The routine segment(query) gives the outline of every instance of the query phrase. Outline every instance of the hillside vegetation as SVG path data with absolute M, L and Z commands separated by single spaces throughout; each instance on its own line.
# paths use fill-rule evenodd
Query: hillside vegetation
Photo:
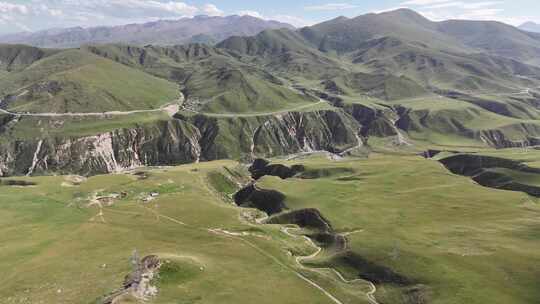
M 49 112 L 53 113 L 123 111 L 147 109 L 154 109 L 178 99 L 179 91 L 177 84 L 158 78 L 81 50 L 66 50 L 47 57 L 41 58 L 45 53 L 36 53 L 34 63 L 27 60 L 18 65 L 21 69 L 10 72 L 8 76 L 0 80 L 0 94 L 3 98 L 2 107 L 15 112 Z M 27 61 L 27 67 L 22 66 Z

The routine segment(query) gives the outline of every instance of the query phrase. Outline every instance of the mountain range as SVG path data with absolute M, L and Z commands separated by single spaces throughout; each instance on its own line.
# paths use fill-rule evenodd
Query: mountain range
M 3 139 L 0 150 L 7 157 L 0 160 L 4 173 L 25 172 L 33 158 L 16 153 L 25 141 L 34 150 L 37 138 L 49 138 L 49 152 L 69 147 L 74 138 L 92 136 L 118 137 L 115 142 L 141 140 L 149 136 L 156 140 L 156 146 L 147 146 L 144 141 L 131 143 L 131 153 L 151 153 L 155 155 L 127 155 L 125 164 L 115 155 L 116 163 L 93 169 L 91 164 L 108 164 L 109 160 L 85 159 L 99 156 L 80 155 L 84 160 L 60 164 L 62 160 L 47 164 L 42 169 L 71 168 L 72 164 L 84 164 L 84 172 L 103 172 L 115 167 L 132 167 L 134 159 L 147 165 L 240 157 L 253 154 L 271 156 L 322 149 L 340 154 L 359 146 L 375 146 L 385 142 L 396 146 L 441 147 L 456 146 L 505 148 L 538 145 L 540 139 L 540 36 L 496 21 L 454 21 L 432 22 L 414 11 L 402 9 L 385 13 L 364 15 L 354 18 L 341 17 L 303 29 L 269 29 L 252 36 L 232 36 L 214 45 L 195 43 L 175 46 L 110 44 L 95 44 L 73 49 L 46 49 L 21 45 L 0 45 L 0 108 L 6 115 L 0 115 L 0 128 Z M 182 109 L 173 117 L 158 115 L 158 109 L 177 103 Z M 138 115 L 104 115 L 104 119 L 82 119 L 86 113 L 106 113 L 111 111 L 134 113 Z M 43 110 L 60 114 L 79 113 L 75 118 L 69 115 L 44 119 Z M 90 144 L 81 138 L 78 143 Z
M 54 49 L 21 44 L 0 44 L 0 235 L 0 270 L 8 274 L 0 286 L 0 297 L 10 303 L 258 303 L 262 304 L 305 303 L 483 304 L 488 303 L 523 304 L 538 303 L 540 280 L 539 206 L 540 190 L 540 34 L 497 22 L 458 20 L 434 22 L 413 11 L 404 9 L 352 18 L 341 17 L 298 30 L 288 26 L 245 28 L 246 22 L 262 23 L 251 17 L 199 17 L 181 22 L 207 24 L 237 20 L 228 27 L 200 27 L 195 30 L 216 36 L 193 39 L 193 29 L 175 30 L 176 22 L 163 21 L 147 26 L 160 31 L 143 30 L 93 43 L 59 41 Z
M 139 45 L 153 44 L 158 45 L 173 45 L 191 43 L 204 43 L 213 44 L 234 35 L 254 35 L 266 29 L 288 28 L 295 29 L 291 25 L 275 21 L 269 21 L 250 16 L 239 16 L 235 15 L 226 17 L 201 15 L 193 18 L 184 18 L 177 20 L 163 20 L 141 24 L 131 24 L 119 26 L 104 26 L 88 28 L 77 27 L 53 29 L 35 32 L 26 32 L 0 36 L 0 43 L 23 44 L 47 48 L 64 48 L 77 47 L 86 44 L 121 43 Z

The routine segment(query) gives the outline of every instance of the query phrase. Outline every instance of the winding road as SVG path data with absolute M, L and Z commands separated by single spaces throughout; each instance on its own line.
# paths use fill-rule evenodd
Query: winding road
M 262 249 L 252 242 L 234 233 L 229 232 L 221 229 L 207 229 L 195 227 L 187 224 L 179 220 L 162 214 L 149 208 L 145 207 L 145 209 L 154 214 L 156 217 L 165 219 L 176 224 L 184 226 L 190 228 L 205 231 L 214 234 L 241 241 L 261 254 L 272 260 L 273 262 L 282 267 L 291 271 L 298 277 L 317 289 L 330 299 L 336 304 L 344 304 L 338 299 L 319 285 L 293 269 L 289 266 L 280 261 L 279 259 Z M 303 266 L 300 264 L 303 268 L 308 269 Z
M 315 282 L 306 277 L 288 265 L 278 259 L 278 258 L 267 252 L 249 240 L 244 237 L 248 235 L 234 233 L 221 229 L 203 228 L 190 225 L 178 219 L 162 214 L 157 211 L 145 206 L 140 206 L 145 210 L 151 213 L 158 218 L 162 218 L 168 221 L 184 227 L 185 228 L 202 231 L 216 235 L 218 235 L 232 239 L 235 239 L 244 243 L 258 252 L 262 255 L 268 258 L 281 267 L 290 271 L 296 275 L 296 276 L 322 292 L 322 293 L 336 304 L 344 304 L 333 295 Z M 223 199 L 208 187 L 203 178 L 201 178 L 202 184 L 206 191 L 219 200 Z M 305 269 L 310 269 L 305 267 L 300 264 L 301 267 Z M 378 304 L 377 302 L 372 304 Z
M 124 111 L 93 112 L 71 112 L 63 113 L 43 112 L 37 113 L 15 112 L 10 111 L 0 108 L 0 113 L 17 116 L 36 117 L 95 117 L 118 116 L 125 116 L 134 114 L 147 113 L 165 112 L 172 116 L 181 110 L 193 113 L 214 117 L 245 117 L 264 116 L 275 115 L 302 110 L 326 103 L 323 99 L 313 104 L 304 104 L 293 108 L 270 112 L 252 113 L 212 113 L 200 112 L 180 107 L 179 103 L 171 103 L 155 109 Z
M 284 114 L 284 113 L 293 112 L 313 107 L 320 105 L 327 102 L 321 99 L 317 102 L 309 104 L 305 104 L 295 107 L 276 111 L 268 112 L 246 113 L 215 113 L 201 112 L 185 108 L 182 108 L 183 111 L 191 112 L 192 113 L 199 114 L 211 117 L 226 117 L 224 118 L 230 117 L 234 118 L 239 117 L 247 117 L 266 116 Z
M 321 247 L 314 243 L 312 239 L 304 235 L 301 235 L 290 233 L 289 230 L 298 230 L 299 228 L 282 227 L 282 231 L 287 235 L 294 238 L 303 238 L 315 248 L 316 248 L 316 252 L 307 256 L 296 256 L 296 262 L 300 268 L 312 271 L 321 271 L 326 270 L 335 273 L 340 280 L 344 283 L 348 284 L 357 283 L 364 283 L 370 285 L 370 291 L 366 293 L 366 297 L 371 304 L 380 304 L 376 299 L 374 295 L 377 290 L 376 286 L 371 282 L 361 279 L 347 280 L 340 272 L 333 268 L 312 268 L 304 266 L 302 262 L 316 258 L 322 251 L 322 247 Z M 337 303 L 341 303 L 339 300 L 335 299 Z M 352 232 L 351 234 L 357 232 Z
M 172 116 L 178 112 L 180 108 L 180 103 L 170 103 L 156 109 L 141 110 L 123 111 L 95 112 L 83 112 L 53 113 L 49 112 L 37 113 L 33 113 L 13 112 L 0 108 L 0 113 L 17 116 L 36 117 L 94 117 L 117 116 L 123 116 L 141 113 L 146 113 L 165 112 Z

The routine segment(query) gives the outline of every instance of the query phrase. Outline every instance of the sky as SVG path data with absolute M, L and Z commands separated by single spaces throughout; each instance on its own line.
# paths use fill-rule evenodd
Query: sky
M 201 15 L 221 16 L 230 15 L 248 15 L 290 23 L 298 27 L 310 25 L 340 16 L 351 17 L 372 12 L 376 13 L 401 8 L 412 8 L 430 19 L 436 21 L 451 19 L 495 20 L 518 26 L 527 21 L 540 22 L 540 0 L 349 0 L 196 0 L 0 0 L 0 34 L 77 26 L 87 27 L 105 25 L 117 25 L 146 22 L 162 19 L 176 19 Z

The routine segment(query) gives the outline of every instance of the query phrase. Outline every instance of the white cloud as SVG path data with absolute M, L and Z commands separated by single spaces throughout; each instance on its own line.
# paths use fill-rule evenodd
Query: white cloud
M 30 28 L 24 24 L 23 20 L 29 16 L 30 12 L 30 8 L 25 5 L 13 3 L 8 2 L 0 1 L 0 25 L 3 25 L 3 27 L 12 31 L 30 31 Z
M 500 2 L 491 1 L 481 2 L 472 2 L 474 3 L 469 2 L 469 3 L 458 1 L 454 1 L 452 2 L 448 2 L 436 4 L 428 6 L 425 7 L 429 9 L 448 8 L 473 9 L 478 9 L 488 7 L 494 7 L 492 6 L 502 3 Z
M 29 10 L 27 6 L 25 5 L 17 4 L 6 2 L 4 2 L 0 1 L 0 13 L 19 14 L 25 15 L 28 14 Z
M 262 19 L 266 19 L 263 16 L 263 15 L 256 11 L 248 10 L 243 10 L 238 12 L 238 15 L 243 16 L 249 16 L 258 18 Z
M 292 25 L 296 27 L 302 27 L 311 25 L 315 24 L 315 22 L 304 19 L 300 17 L 289 15 L 284 15 L 282 14 L 266 16 L 256 11 L 248 10 L 244 10 L 236 13 L 241 16 L 250 16 L 258 18 L 265 20 L 270 20 L 277 21 L 285 23 Z
M 30 29 L 39 30 L 46 28 L 79 26 L 88 27 L 100 25 L 118 25 L 132 23 L 140 23 L 165 19 L 177 19 L 185 17 L 192 17 L 198 14 L 217 16 L 225 14 L 214 5 L 210 4 L 196 6 L 188 4 L 180 0 L 28 0 L 24 5 L 15 3 L 19 0 L 0 0 L 0 14 L 8 17 L 2 18 L 5 24 L 0 29 L 0 34 Z M 15 18 L 11 22 L 5 22 L 6 18 Z
M 445 2 L 448 2 L 448 0 L 412 0 L 404 2 L 401 4 L 406 6 L 409 5 L 419 5 L 417 6 L 424 5 L 432 5 Z
M 357 8 L 360 6 L 348 3 L 328 3 L 326 4 L 309 6 L 305 7 L 306 10 L 313 11 L 328 11 L 343 10 Z
M 290 24 L 296 27 L 301 27 L 310 26 L 316 23 L 299 17 L 286 15 L 275 15 L 270 18 L 270 19 Z
M 496 0 L 460 0 L 409 0 L 401 3 L 402 7 L 415 9 L 430 20 L 439 21 L 453 19 L 484 20 L 496 20 L 515 25 L 518 25 L 520 21 L 528 19 L 524 17 L 516 18 L 511 18 L 505 15 L 505 11 L 501 7 L 504 1 Z
M 223 16 L 224 14 L 224 12 L 212 4 L 207 4 L 202 7 L 202 11 L 205 15 L 212 16 Z
M 375 12 L 372 12 L 377 14 L 389 12 L 401 9 L 407 9 L 410 7 L 404 6 L 399 6 L 397 7 L 393 7 L 385 9 L 373 11 Z
M 47 11 L 51 16 L 56 17 L 62 16 L 63 14 L 62 10 L 56 9 L 48 9 Z
M 183 2 L 179 2 L 173 1 L 163 2 L 152 0 L 97 0 L 92 2 L 82 1 L 83 2 L 87 2 L 90 7 L 111 16 L 136 17 L 144 16 L 151 17 L 183 16 L 192 16 L 200 10 L 197 7 L 189 5 Z

